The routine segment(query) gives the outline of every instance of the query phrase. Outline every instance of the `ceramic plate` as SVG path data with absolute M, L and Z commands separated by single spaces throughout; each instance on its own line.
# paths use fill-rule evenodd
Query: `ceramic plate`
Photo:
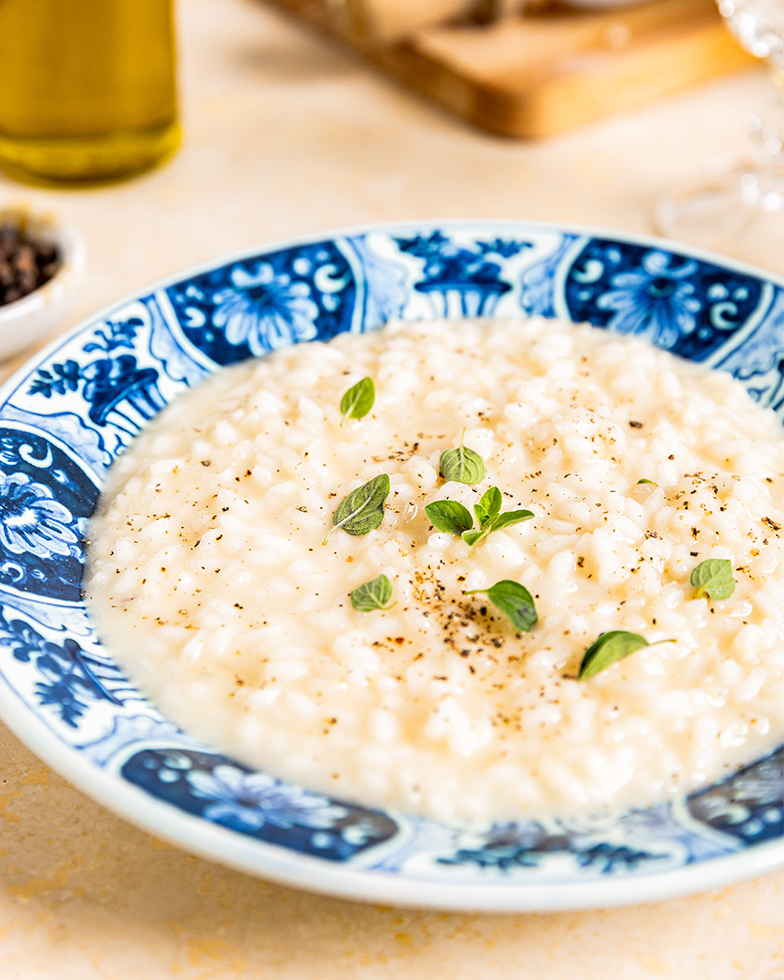
M 365 809 L 253 771 L 179 730 L 131 685 L 95 635 L 80 596 L 84 526 L 95 505 L 107 468 L 150 417 L 184 389 L 224 365 L 292 343 L 377 328 L 390 318 L 418 319 L 530 313 L 557 316 L 647 338 L 651 343 L 740 378 L 757 402 L 784 413 L 784 282 L 737 263 L 651 239 L 549 225 L 488 222 L 441 223 L 358 229 L 265 247 L 199 268 L 126 299 L 96 316 L 34 358 L 0 392 L 0 713 L 11 728 L 37 753 L 88 794 L 136 824 L 184 848 L 256 875 L 349 898 L 450 909 L 547 910 L 616 905 L 706 889 L 784 865 L 784 747 L 727 780 L 668 804 L 629 811 L 616 818 L 568 818 L 494 825 L 481 834 L 394 812 Z

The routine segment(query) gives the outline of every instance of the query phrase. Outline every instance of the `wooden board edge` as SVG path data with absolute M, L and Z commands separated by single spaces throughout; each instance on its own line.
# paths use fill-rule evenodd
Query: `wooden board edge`
M 327 16 L 320 0 L 265 0 L 300 21 L 304 20 L 348 45 L 418 94 L 427 96 L 441 107 L 493 135 L 510 138 L 539 138 L 551 136 L 677 93 L 731 71 L 749 67 L 757 61 L 733 40 L 721 21 L 696 21 L 678 38 L 660 34 L 647 43 L 597 59 L 592 70 L 578 76 L 554 75 L 538 84 L 505 86 L 465 77 L 448 64 L 417 46 L 417 39 L 389 47 L 380 47 L 342 32 Z M 628 82 L 638 76 L 641 85 Z

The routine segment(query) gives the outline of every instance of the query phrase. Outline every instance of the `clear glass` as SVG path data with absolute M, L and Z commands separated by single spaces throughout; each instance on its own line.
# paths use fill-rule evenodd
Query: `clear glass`
M 27 182 L 61 186 L 99 183 L 123 179 L 153 167 L 172 153 L 179 143 L 176 102 L 174 40 L 172 0 L 0 0 L 0 167 L 11 177 Z
M 671 238 L 727 254 L 784 275 L 784 81 L 784 0 L 719 0 L 718 7 L 732 33 L 751 54 L 767 60 L 772 84 L 767 104 L 748 121 L 756 149 L 749 159 L 740 160 L 730 169 L 672 191 L 659 202 L 656 218 L 659 230 Z

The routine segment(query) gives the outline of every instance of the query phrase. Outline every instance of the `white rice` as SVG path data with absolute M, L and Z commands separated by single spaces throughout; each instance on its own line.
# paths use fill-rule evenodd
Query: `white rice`
M 144 691 L 180 725 L 244 762 L 339 797 L 455 821 L 487 821 L 649 804 L 714 781 L 778 746 L 784 732 L 784 565 L 782 559 L 784 444 L 774 415 L 757 407 L 737 382 L 629 338 L 549 320 L 392 324 L 381 332 L 295 346 L 218 373 L 167 408 L 115 464 L 100 513 L 94 518 L 87 597 L 100 634 Z M 470 506 L 493 484 L 504 492 L 504 509 L 529 508 L 535 518 L 494 534 L 476 548 L 431 527 L 424 505 L 447 497 Z M 360 537 L 338 530 L 321 546 L 341 498 L 381 472 L 389 474 L 392 488 L 381 527 Z M 583 652 L 600 634 L 615 629 L 641 634 L 652 643 L 589 679 L 576 679 Z M 519 581 L 534 595 L 540 621 L 522 634 L 482 595 L 463 594 L 504 579 Z M 439 479 L 440 452 L 456 445 L 463 439 L 487 462 L 487 478 L 475 487 Z M 724 602 L 695 597 L 690 572 L 707 558 L 730 559 L 738 587 Z M 383 573 L 393 582 L 393 609 L 357 613 L 348 592 Z M 376 401 L 369 416 L 340 425 L 341 394 L 366 375 L 376 382 Z

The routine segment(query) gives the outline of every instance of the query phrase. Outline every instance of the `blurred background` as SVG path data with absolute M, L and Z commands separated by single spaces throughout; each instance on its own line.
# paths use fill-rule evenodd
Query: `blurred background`
M 641 232 L 653 231 L 660 195 L 756 151 L 746 121 L 771 99 L 765 68 L 729 35 L 712 0 L 667 0 L 593 8 L 555 3 L 519 5 L 461 3 L 456 0 L 417 0 L 404 18 L 405 4 L 382 0 L 184 0 L 177 9 L 177 87 L 183 143 L 175 153 L 179 130 L 170 118 L 161 124 L 164 165 L 130 181 L 78 190 L 79 178 L 55 181 L 67 189 L 34 189 L 0 176 L 0 200 L 7 205 L 20 199 L 79 226 L 89 246 L 88 284 L 73 309 L 72 320 L 154 279 L 229 251 L 295 234 L 372 221 L 467 216 L 556 220 Z M 24 127 L 25 100 L 48 107 L 59 84 L 50 76 L 24 90 L 16 77 L 35 63 L 36 50 L 28 50 L 24 59 L 0 57 L 0 135 Z M 93 35 L 104 56 L 97 72 L 76 81 L 93 93 L 109 85 L 133 87 L 140 79 L 111 77 L 111 58 Z M 26 179 L 16 148 L 5 135 L 0 152 L 4 172 Z M 0 32 L 0 53 L 17 51 L 18 28 Z M 132 11 L 156 5 L 166 11 L 166 0 L 143 0 Z M 20 0 L 3 0 L 2 16 L 6 15 Z M 111 105 L 104 105 L 106 131 L 111 131 Z M 157 70 L 148 51 L 141 64 Z M 436 23 L 420 24 L 428 8 Z

